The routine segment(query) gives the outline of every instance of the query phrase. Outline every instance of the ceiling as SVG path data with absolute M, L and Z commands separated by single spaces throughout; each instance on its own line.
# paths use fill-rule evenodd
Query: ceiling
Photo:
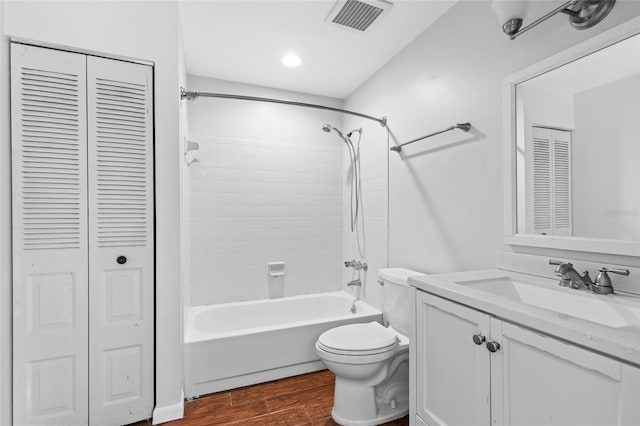
M 336 4 L 336 0 L 290 0 L 286 1 L 258 0 L 181 0 L 181 20 L 187 72 L 196 75 L 344 99 L 450 8 L 458 0 L 397 0 L 364 32 L 341 27 L 324 21 Z M 294 69 L 282 65 L 281 58 L 291 51 L 301 58 L 302 64 Z

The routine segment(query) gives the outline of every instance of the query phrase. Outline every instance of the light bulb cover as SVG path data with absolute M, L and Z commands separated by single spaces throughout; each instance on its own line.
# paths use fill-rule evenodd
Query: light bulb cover
M 528 4 L 528 0 L 493 0 L 491 6 L 498 19 L 500 25 L 502 26 L 511 20 L 516 19 L 523 20 Z
M 283 65 L 290 67 L 296 67 L 300 65 L 301 64 L 301 60 L 296 54 L 290 53 L 283 56 L 281 61 Z

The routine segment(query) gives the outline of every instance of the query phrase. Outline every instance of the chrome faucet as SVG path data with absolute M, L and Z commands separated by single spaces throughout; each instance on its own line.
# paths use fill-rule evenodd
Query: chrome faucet
M 356 280 L 348 281 L 346 284 L 347 287 L 356 286 L 362 286 L 362 283 L 360 279 L 354 279 Z
M 599 268 L 599 273 L 596 278 L 596 279 L 591 288 L 594 293 L 603 294 L 610 294 L 614 292 L 610 277 L 609 278 L 608 272 L 622 275 L 627 276 L 631 273 L 626 269 L 623 270 L 619 269 L 610 269 L 605 267 Z
M 549 260 L 549 265 L 557 265 L 555 273 L 560 279 L 559 286 L 569 287 L 575 289 L 591 289 L 593 282 L 590 277 L 588 271 L 585 271 L 582 276 L 574 269 L 572 264 L 553 260 Z
M 346 284 L 347 287 L 358 286 L 362 288 L 362 283 L 360 279 L 357 279 L 349 281 Z M 357 310 L 356 306 L 356 302 L 360 299 L 357 296 L 354 300 L 350 309 L 351 314 L 355 314 Z
M 584 289 L 597 294 L 610 294 L 615 293 L 608 272 L 627 276 L 631 273 L 626 269 L 610 269 L 605 267 L 601 267 L 594 283 L 591 279 L 587 270 L 582 276 L 574 269 L 572 264 L 554 260 L 549 260 L 549 265 L 556 265 L 555 274 L 560 277 L 559 285 L 577 289 Z
M 352 268 L 357 271 L 362 270 L 367 271 L 368 269 L 368 265 L 364 262 L 358 261 L 354 260 L 348 261 L 344 261 L 344 264 L 346 268 Z

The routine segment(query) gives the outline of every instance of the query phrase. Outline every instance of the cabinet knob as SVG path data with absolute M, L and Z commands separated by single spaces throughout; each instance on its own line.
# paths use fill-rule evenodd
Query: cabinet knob
M 492 341 L 490 341 L 486 343 L 486 345 L 487 349 L 491 352 L 495 352 L 499 350 L 500 349 L 500 345 L 498 342 Z
M 478 333 L 477 333 L 472 336 L 473 342 L 477 345 L 481 345 L 486 339 L 482 334 Z
M 124 256 L 118 256 L 116 260 L 117 263 L 121 265 L 126 263 L 127 262 L 127 258 Z

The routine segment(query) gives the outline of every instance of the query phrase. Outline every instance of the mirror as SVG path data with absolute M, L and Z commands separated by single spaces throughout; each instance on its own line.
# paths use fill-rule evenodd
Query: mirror
M 640 36 L 639 23 L 635 20 L 631 31 L 623 31 L 607 43 L 606 34 L 585 43 L 587 48 L 579 53 L 579 46 L 554 58 L 523 71 L 507 82 L 509 93 L 508 109 L 511 162 L 509 168 L 513 182 L 510 197 L 511 228 L 508 237 L 531 237 L 525 240 L 508 238 L 508 243 L 632 255 L 640 255 Z

